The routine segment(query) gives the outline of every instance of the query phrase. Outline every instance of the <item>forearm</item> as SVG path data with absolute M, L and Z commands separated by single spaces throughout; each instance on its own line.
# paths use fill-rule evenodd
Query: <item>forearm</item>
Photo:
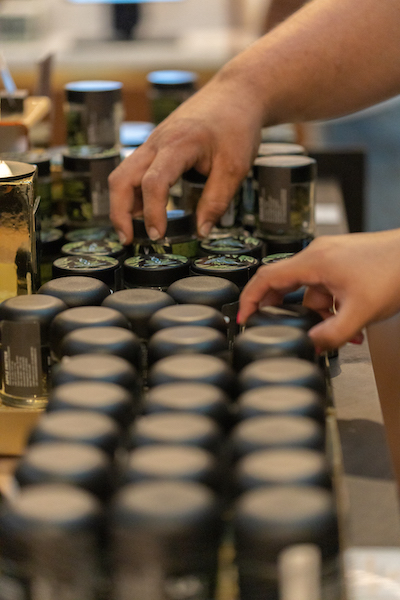
M 287 18 L 304 5 L 307 0 L 272 0 L 268 8 L 266 17 L 264 25 L 264 32 L 267 32 Z
M 216 76 L 218 82 L 234 81 L 239 93 L 245 87 L 263 100 L 263 121 L 267 125 L 283 122 L 304 121 L 332 117 L 351 112 L 385 99 L 400 92 L 400 55 L 398 41 L 400 37 L 400 3 L 396 0 L 364 0 L 361 5 L 357 0 L 313 0 L 276 28 L 229 62 Z

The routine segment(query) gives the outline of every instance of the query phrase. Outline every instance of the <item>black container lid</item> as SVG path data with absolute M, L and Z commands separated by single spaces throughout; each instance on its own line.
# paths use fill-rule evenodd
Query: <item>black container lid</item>
M 271 385 L 249 389 L 238 397 L 236 406 L 237 408 L 237 415 L 240 420 L 252 417 L 264 415 L 278 415 L 307 416 L 323 423 L 325 417 L 324 400 L 322 396 L 312 389 L 304 387 L 280 385 L 280 386 Z
M 139 255 L 131 257 L 125 260 L 123 264 L 123 278 L 127 286 L 138 286 L 160 288 L 166 288 L 175 281 L 189 275 L 189 269 L 190 261 L 187 257 L 171 254 L 152 254 L 148 255 Z
M 127 318 L 133 331 L 142 339 L 150 337 L 149 323 L 150 317 L 157 311 L 162 308 L 175 304 L 174 300 L 166 293 L 158 290 L 139 288 L 133 289 L 122 290 L 108 296 L 103 302 L 103 306 L 116 309 Z
M 228 418 L 229 412 L 228 408 L 230 400 L 223 390 L 211 384 L 195 382 L 177 382 L 175 383 L 168 383 L 151 388 L 147 393 L 144 404 L 145 413 L 173 412 L 182 411 L 205 415 L 212 418 L 218 422 L 221 426 L 225 426 Z
M 40 330 L 42 344 L 49 342 L 51 323 L 56 316 L 68 309 L 67 305 L 63 301 L 58 298 L 43 295 L 31 294 L 12 297 L 5 300 L 0 304 L 0 321 L 5 320 L 23 322 L 39 322 Z
M 273 358 L 283 356 L 293 356 L 308 360 L 315 361 L 315 349 L 313 343 L 304 330 L 299 328 L 288 325 L 271 324 L 267 325 L 250 327 L 236 337 L 233 349 L 233 364 L 235 369 L 240 370 L 252 361 L 264 358 Z
M 256 271 L 260 264 L 258 260 L 252 256 L 227 254 L 213 256 L 213 255 L 196 259 L 192 263 L 191 268 L 192 274 L 203 275 L 212 275 L 221 277 L 229 280 L 240 288 L 244 287 L 249 280 Z
M 196 229 L 196 217 L 195 213 L 187 213 L 181 209 L 167 210 L 167 223 L 166 232 L 164 236 L 166 238 L 171 238 L 181 236 L 189 237 L 195 233 Z M 144 220 L 136 218 L 132 221 L 135 239 L 149 239 L 145 226 Z
M 254 566 L 261 564 L 265 566 L 265 562 L 275 562 L 280 551 L 290 545 L 300 543 L 311 543 L 316 544 L 320 547 L 323 558 L 332 557 L 338 553 L 338 535 L 336 513 L 333 495 L 330 491 L 317 486 L 275 486 L 273 487 L 261 487 L 244 493 L 239 499 L 237 503 L 233 521 L 239 564 L 243 560 L 255 560 Z
M 142 352 L 140 340 L 133 332 L 121 327 L 112 326 L 102 327 L 84 327 L 67 333 L 63 338 L 60 345 L 60 357 L 81 354 L 95 353 L 110 354 L 121 357 L 127 360 L 140 372 L 142 365 Z
M 69 242 L 76 242 L 81 241 L 88 242 L 95 241 L 110 240 L 115 242 L 118 241 L 118 236 L 111 226 L 106 227 L 100 227 L 80 228 L 70 231 L 65 234 L 65 239 Z
M 120 162 L 120 151 L 113 149 L 104 149 L 99 147 L 89 146 L 82 146 L 80 147 L 71 147 L 63 151 L 63 169 L 66 171 L 84 173 L 90 170 L 91 163 L 95 162 L 108 161 L 116 167 Z
M 15 478 L 20 486 L 24 486 L 45 483 L 61 483 L 75 485 L 85 489 L 101 499 L 105 499 L 110 496 L 112 489 L 111 461 L 107 455 L 97 447 L 79 443 L 61 442 L 46 442 L 32 445 L 26 449 L 15 470 Z
M 193 277 L 188 277 L 175 282 L 168 288 L 167 292 L 174 300 L 177 304 L 191 304 L 196 303 L 211 306 L 219 310 L 225 305 L 238 301 L 240 293 L 238 286 L 225 278 L 203 275 Z
M 152 480 L 170 480 L 193 481 L 212 486 L 216 484 L 216 460 L 214 455 L 201 447 L 189 446 L 184 446 L 176 444 L 156 444 L 138 447 L 130 452 L 122 473 L 122 479 L 124 483 L 134 483 Z
M 200 249 L 201 255 L 207 256 L 212 255 L 230 254 L 239 255 L 248 255 L 260 260 L 265 255 L 265 242 L 257 238 L 247 235 L 234 235 L 226 237 L 213 239 L 209 238 L 203 239 L 200 244 Z
M 100 305 L 106 297 L 110 295 L 110 289 L 105 283 L 95 278 L 87 276 L 67 276 L 51 280 L 42 285 L 38 290 L 38 294 L 50 295 L 63 300 L 68 307 L 87 306 Z
M 81 255 L 79 256 L 64 256 L 57 259 L 53 262 L 52 273 L 53 278 L 75 275 L 86 275 L 97 278 L 105 283 L 110 287 L 114 287 L 115 283 L 115 270 L 119 267 L 119 263 L 117 259 L 112 257 L 106 256 Z
M 0 529 L 3 549 L 5 545 L 7 555 L 11 551 L 15 558 L 25 556 L 31 552 L 38 552 L 40 547 L 36 547 L 30 543 L 34 540 L 44 542 L 46 534 L 53 533 L 64 534 L 69 537 L 81 532 L 98 534 L 102 519 L 102 511 L 100 503 L 92 494 L 76 486 L 54 483 L 27 486 L 3 504 L 0 520 Z M 61 537 L 60 544 L 65 544 L 65 538 Z M 51 540 L 57 539 L 52 535 Z
M 282 306 L 264 306 L 250 316 L 245 324 L 247 328 L 256 326 L 273 325 L 286 325 L 300 328 L 306 331 L 323 320 L 317 312 L 312 310 L 305 306 L 296 304 L 292 305 L 286 304 Z
M 80 328 L 113 326 L 122 328 L 129 329 L 129 322 L 121 313 L 114 309 L 103 306 L 80 306 L 69 308 L 52 321 L 50 329 L 50 337 L 52 350 L 59 359 L 61 356 L 61 344 L 65 335 Z
M 331 483 L 328 464 L 324 452 L 304 448 L 283 448 L 276 450 L 261 450 L 249 453 L 237 462 L 235 469 L 235 478 L 238 493 L 261 486 L 295 485 L 312 485 L 329 488 Z
M 80 103 L 87 102 L 93 99 L 93 101 L 98 100 L 103 96 L 108 100 L 116 101 L 121 100 L 123 84 L 121 82 L 109 80 L 82 80 L 78 81 L 70 82 L 64 86 L 67 101 Z
M 183 305 L 176 305 L 165 307 L 157 311 L 151 318 L 149 322 L 149 327 L 153 333 L 168 327 L 185 326 L 208 326 L 226 333 L 227 327 L 223 314 L 213 307 L 199 304 L 187 304 Z
M 152 84 L 153 86 L 163 88 L 192 88 L 198 79 L 198 75 L 194 72 L 182 70 L 156 70 L 148 73 L 147 78 L 148 82 Z
M 13 181 L 34 175 L 37 170 L 36 165 L 29 165 L 28 163 L 16 161 L 8 161 L 0 161 L 5 163 L 6 166 L 0 170 L 0 181 L 2 182 Z
M 231 442 L 233 457 L 237 459 L 251 452 L 263 449 L 304 448 L 323 450 L 325 443 L 325 431 L 320 423 L 308 417 L 286 415 L 282 416 L 274 416 L 268 415 L 248 418 L 236 425 L 231 434 Z
M 221 439 L 221 432 L 215 421 L 204 415 L 181 412 L 165 412 L 140 416 L 132 423 L 129 433 L 129 442 L 130 448 L 134 448 L 152 444 L 176 444 L 200 447 L 213 452 L 219 450 Z
M 262 156 L 255 159 L 254 165 L 258 171 L 262 170 L 267 172 L 269 177 L 273 176 L 274 172 L 279 171 L 286 171 L 290 176 L 291 183 L 306 183 L 316 178 L 317 170 L 317 165 L 316 160 L 307 156 L 290 154 L 288 155 L 284 155 Z
M 110 417 L 120 425 L 124 427 L 128 426 L 139 409 L 140 399 L 135 397 L 125 388 L 115 383 L 90 381 L 77 381 L 57 386 L 50 392 L 47 407 L 47 412 L 73 410 L 93 411 Z
M 150 365 L 161 359 L 172 355 L 181 354 L 197 354 L 220 355 L 228 350 L 228 341 L 226 335 L 210 327 L 202 326 L 177 326 L 163 329 L 153 334 L 149 341 L 148 348 L 148 361 Z
M 0 153 L 0 160 L 3 160 L 7 162 L 14 161 L 31 164 L 37 166 L 37 173 L 39 177 L 49 176 L 50 172 L 51 163 L 50 156 L 46 152 L 40 151 L 27 151 L 25 152 L 4 152 Z
M 261 359 L 247 365 L 241 372 L 239 376 L 239 383 L 242 390 L 245 390 L 267 385 L 292 385 L 310 388 L 325 396 L 326 390 L 325 379 L 321 370 L 318 365 L 304 359 L 292 357 Z
M 233 397 L 237 392 L 234 372 L 225 361 L 218 357 L 201 354 L 191 354 L 189 355 L 177 355 L 164 358 L 160 360 L 149 369 L 148 378 L 148 384 L 150 388 L 158 385 L 175 382 L 191 382 L 206 383 L 214 385 L 225 391 L 228 395 Z
M 76 410 L 63 410 L 50 412 L 43 414 L 36 424 L 29 437 L 29 444 L 32 445 L 39 443 L 50 442 L 79 443 L 86 444 L 97 447 L 109 454 L 113 454 L 118 445 L 120 436 L 120 429 L 113 419 L 105 414 L 97 413 L 93 411 Z
M 73 356 L 66 358 L 60 363 L 54 366 L 52 372 L 52 379 L 53 387 L 66 383 L 77 381 L 92 381 L 114 383 L 126 388 L 132 394 L 139 394 L 138 389 L 140 385 L 140 380 L 136 370 L 131 363 L 120 357 L 111 355 L 95 354 L 87 354 Z
M 67 243 L 62 246 L 61 251 L 64 255 L 80 256 L 85 255 L 106 256 L 117 257 L 121 256 L 125 251 L 124 247 L 118 242 L 108 239 L 102 239 L 104 240 L 78 241 L 72 241 Z

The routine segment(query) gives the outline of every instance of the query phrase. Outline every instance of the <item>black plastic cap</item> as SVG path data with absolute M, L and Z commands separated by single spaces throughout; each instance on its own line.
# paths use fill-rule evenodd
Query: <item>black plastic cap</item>
M 87 276 L 67 276 L 51 280 L 44 284 L 39 288 L 38 293 L 53 296 L 63 300 L 68 307 L 87 306 L 91 306 L 100 305 L 106 297 L 110 295 L 110 288 L 103 282 L 95 278 Z
M 239 376 L 239 383 L 242 391 L 249 389 L 267 385 L 292 385 L 310 388 L 316 391 L 325 397 L 326 391 L 326 385 L 324 376 L 322 371 L 318 365 L 304 359 L 289 357 L 277 358 L 261 359 L 249 364 L 243 368 Z
M 232 282 L 221 277 L 217 277 L 209 276 L 202 276 L 188 277 L 175 282 L 168 288 L 167 292 L 174 300 L 177 304 L 201 304 L 211 306 L 219 310 L 225 305 L 238 301 L 240 293 L 238 286 Z
M 286 325 L 300 328 L 307 332 L 312 327 L 322 321 L 321 317 L 317 312 L 310 309 L 308 307 L 296 304 L 294 305 L 286 304 L 282 306 L 263 306 L 249 317 L 246 324 L 247 328 L 256 326 L 275 325 Z
M 184 326 L 209 326 L 226 334 L 227 326 L 223 314 L 213 307 L 199 304 L 186 304 L 184 305 L 175 305 L 166 307 L 159 310 L 152 316 L 149 322 L 149 327 L 153 333 L 168 327 Z
M 194 234 L 196 230 L 196 218 L 195 213 L 187 213 L 183 210 L 179 209 L 167 210 L 167 225 L 164 237 L 167 238 L 172 238 L 182 236 L 188 237 Z M 132 221 L 135 239 L 149 239 L 146 229 L 144 220 L 136 218 Z
M 140 255 L 131 257 L 125 260 L 123 264 L 123 277 L 126 287 L 143 287 L 166 288 L 174 282 L 189 275 L 189 269 L 190 261 L 187 257 L 171 254 L 150 254 L 148 255 Z
M 94 277 L 107 284 L 109 288 L 114 289 L 116 277 L 116 271 L 119 267 L 119 261 L 112 257 L 104 256 L 83 255 L 79 256 L 64 256 L 57 259 L 53 262 L 52 271 L 52 279 L 74 275 L 82 275 Z
M 254 274 L 259 266 L 259 260 L 251 256 L 228 254 L 223 254 L 219 255 L 213 255 L 199 258 L 194 260 L 191 266 L 191 272 L 196 275 L 208 275 L 221 277 L 227 279 L 238 286 L 239 288 L 243 288 Z

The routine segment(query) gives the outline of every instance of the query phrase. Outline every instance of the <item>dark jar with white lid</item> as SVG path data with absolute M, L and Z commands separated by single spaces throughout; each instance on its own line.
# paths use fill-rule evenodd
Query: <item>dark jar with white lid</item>
M 122 272 L 120 264 L 116 258 L 105 256 L 80 255 L 78 256 L 64 256 L 57 259 L 53 262 L 52 274 L 54 278 L 70 276 L 80 276 L 84 275 L 99 279 L 105 283 L 112 292 L 122 289 Z
M 123 275 L 124 283 L 126 288 L 134 288 L 141 287 L 157 289 L 161 291 L 166 291 L 169 286 L 174 282 L 189 275 L 189 268 L 190 262 L 188 258 L 184 256 L 172 254 L 155 254 L 143 255 L 144 254 L 127 258 L 123 264 Z
M 222 277 L 227 279 L 238 286 L 242 290 L 258 268 L 260 263 L 256 258 L 247 255 L 225 254 L 203 257 L 193 260 L 190 270 L 193 275 L 205 275 Z

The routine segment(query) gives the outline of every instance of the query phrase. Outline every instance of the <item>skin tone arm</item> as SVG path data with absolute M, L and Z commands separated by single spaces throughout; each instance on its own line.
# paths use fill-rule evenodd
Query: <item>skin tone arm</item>
M 309 334 L 318 349 L 323 350 L 340 346 L 357 336 L 363 326 L 389 317 L 400 311 L 400 229 L 390 231 L 334 236 L 324 236 L 316 239 L 304 250 L 286 260 L 261 267 L 243 290 L 240 300 L 240 321 L 243 325 L 249 316 L 261 305 L 281 304 L 284 295 L 304 284 L 308 286 L 304 298 L 304 304 L 320 313 L 325 320 L 311 329 Z M 333 301 L 337 314 L 332 314 Z
M 362 8 L 357 0 L 312 0 L 288 19 L 225 65 L 212 80 L 157 127 L 146 143 L 120 165 L 110 176 L 111 219 L 122 240 L 128 244 L 132 239 L 132 215 L 144 214 L 147 230 L 152 239 L 162 238 L 166 227 L 165 207 L 169 188 L 183 172 L 193 166 L 209 177 L 197 211 L 199 235 L 206 235 L 214 222 L 225 210 L 239 183 L 247 173 L 258 148 L 260 127 L 285 122 L 297 122 L 330 117 L 354 111 L 394 95 L 400 91 L 400 63 L 398 45 L 400 33 L 400 3 L 396 0 L 363 0 Z
M 271 0 L 270 4 L 267 11 L 267 14 L 264 25 L 264 31 L 267 32 L 278 24 L 282 22 L 288 17 L 304 5 L 307 0 Z

